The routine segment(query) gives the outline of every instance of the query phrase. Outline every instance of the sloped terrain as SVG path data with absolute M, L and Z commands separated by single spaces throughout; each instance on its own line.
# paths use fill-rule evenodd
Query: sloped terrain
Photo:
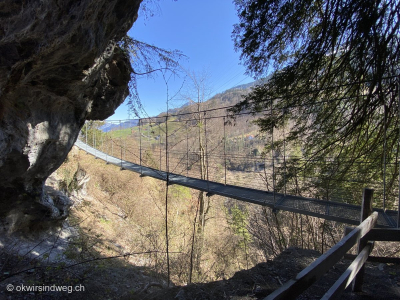
M 203 266 L 208 269 L 208 277 L 195 279 L 198 283 L 186 285 L 188 265 L 184 254 L 171 254 L 172 287 L 167 288 L 165 253 L 165 242 L 162 238 L 162 204 L 156 196 L 159 182 L 151 178 L 142 178 L 136 174 L 125 171 L 96 159 L 75 148 L 65 163 L 47 182 L 49 191 L 55 193 L 59 189 L 63 190 L 74 204 L 70 216 L 61 231 L 55 231 L 51 236 L 14 236 L 2 231 L 0 238 L 0 299 L 201 299 L 262 299 L 307 266 L 321 254 L 317 251 L 294 248 L 286 249 L 275 258 L 264 262 L 261 256 L 250 258 L 248 270 L 240 245 L 241 239 L 229 232 L 229 227 L 222 226 L 222 215 L 214 214 L 213 219 L 217 223 L 210 223 L 208 228 L 212 231 L 207 238 Z M 357 295 L 347 292 L 341 299 L 398 299 L 400 295 L 400 265 L 367 263 L 364 289 L 364 293 Z M 171 245 L 184 252 L 182 241 L 189 238 L 178 234 L 180 230 L 187 231 L 184 219 L 185 214 L 191 219 L 193 215 L 186 190 L 174 189 L 173 193 L 176 203 L 181 205 L 173 215 L 180 216 L 171 225 Z M 350 262 L 344 259 L 328 274 L 305 293 L 300 299 L 319 299 L 343 272 Z M 7 291 L 7 284 L 18 286 L 83 286 L 86 291 L 65 292 Z M 226 247 L 221 249 L 220 242 L 226 243 Z M 224 208 L 216 206 L 217 211 Z M 185 209 L 184 202 L 189 204 Z M 252 255 L 257 253 L 253 248 Z
M 165 281 L 149 276 L 146 268 L 133 266 L 122 261 L 117 262 L 82 266 L 77 266 L 61 271 L 59 267 L 29 270 L 5 280 L 0 283 L 0 299 L 126 299 L 176 299 L 183 300 L 196 299 L 200 300 L 235 299 L 239 300 L 262 299 L 295 275 L 319 256 L 319 252 L 294 248 L 289 248 L 273 260 L 258 264 L 251 269 L 238 272 L 231 278 L 214 282 L 166 288 Z M 383 264 L 367 263 L 363 293 L 354 294 L 347 290 L 340 299 L 358 300 L 365 299 L 400 299 L 400 266 Z M 349 261 L 343 260 L 330 272 L 302 295 L 297 299 L 320 299 L 325 292 L 348 266 Z M 84 286 L 85 292 L 49 292 L 45 293 L 29 292 L 20 293 L 6 291 L 6 285 L 11 283 L 15 286 L 23 284 L 28 285 L 49 285 Z M 20 258 L 7 256 L 3 253 L 0 258 L 1 263 L 8 263 L 3 266 L 2 273 L 6 273 L 11 264 L 21 262 Z M 0 280 L 5 279 L 3 274 Z
M 202 284 L 196 284 L 183 287 L 175 287 L 168 290 L 163 290 L 147 296 L 141 299 L 176 299 L 183 300 L 196 299 L 200 300 L 223 299 L 235 299 L 239 300 L 262 299 L 290 279 L 295 277 L 297 273 L 306 267 L 313 261 L 320 256 L 319 252 L 311 250 L 307 250 L 296 248 L 289 248 L 283 252 L 277 257 L 264 263 L 257 264 L 256 266 L 248 270 L 239 271 L 230 279 Z M 365 282 L 363 288 L 363 293 L 356 294 L 351 292 L 349 287 L 340 299 L 352 299 L 356 300 L 367 299 L 400 299 L 400 265 L 387 264 L 367 263 L 366 265 Z M 352 261 L 342 260 L 328 273 L 304 293 L 297 299 L 320 299 L 329 288 L 335 282 Z

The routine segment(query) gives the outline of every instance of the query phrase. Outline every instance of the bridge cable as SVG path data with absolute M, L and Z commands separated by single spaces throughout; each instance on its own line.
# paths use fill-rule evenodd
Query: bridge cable
M 120 143 L 119 141 L 120 145 L 120 167 L 121 171 L 123 169 L 122 166 L 122 129 L 121 120 L 119 123 L 120 136 L 119 139 Z
M 168 195 L 170 182 L 169 181 L 169 163 L 168 142 L 168 108 L 167 110 L 167 114 L 165 118 L 165 124 L 166 130 L 165 128 L 166 146 L 166 177 L 167 175 L 166 182 L 166 191 L 165 196 L 166 194 L 165 201 L 165 222 L 166 232 L 165 230 L 166 238 L 166 244 L 167 260 L 168 286 L 171 284 L 169 283 L 170 279 L 170 274 L 169 253 L 169 245 L 168 224 Z M 167 102 L 167 107 L 168 105 L 168 100 Z
M 284 164 L 284 196 L 286 197 L 287 190 L 286 183 L 286 175 L 287 177 L 286 171 L 287 173 L 286 164 L 286 140 L 285 129 L 283 126 L 283 146 L 284 154 L 283 158 Z
M 386 158 L 387 138 L 387 107 L 385 101 L 385 99 L 383 104 L 384 116 L 384 138 L 383 161 L 383 209 L 385 212 L 386 196 Z
M 88 155 L 88 122 L 85 122 L 86 124 L 85 123 L 86 127 L 86 131 L 85 135 L 86 143 L 86 152 Z
M 189 133 L 187 124 L 186 122 L 186 177 L 188 177 L 189 163 L 189 144 L 188 139 L 189 141 L 188 135 L 188 131 Z
M 206 151 L 207 173 L 207 184 L 209 184 L 209 164 L 210 154 L 208 150 L 207 139 L 207 119 L 218 118 L 223 118 L 224 122 L 224 154 L 225 176 L 225 185 L 227 180 L 226 177 L 226 144 L 225 121 L 225 116 L 212 117 L 212 116 L 207 117 L 207 112 L 212 110 L 203 111 L 205 122 Z M 384 137 L 383 174 L 383 192 L 384 196 L 383 203 L 385 209 L 387 195 L 386 186 L 386 173 L 388 164 L 392 164 L 387 161 L 386 153 L 387 151 L 387 139 L 386 135 L 387 127 L 387 112 L 385 112 L 385 133 Z M 272 173 L 274 196 L 276 192 L 276 180 L 277 170 L 275 170 L 275 152 L 273 131 L 274 123 L 271 128 L 272 134 L 271 140 L 272 144 L 272 163 L 273 171 Z M 284 149 L 284 189 L 286 194 L 287 185 L 286 178 L 286 150 L 285 137 L 283 143 Z M 187 138 L 186 153 L 186 165 L 188 166 L 189 154 L 188 136 L 189 130 L 186 122 L 186 134 Z M 95 155 L 97 158 L 97 134 L 93 129 L 93 143 L 95 150 Z M 123 158 L 122 147 L 124 147 L 125 159 L 127 149 L 125 140 L 123 145 L 120 143 L 121 151 L 121 168 Z M 141 130 L 143 118 L 139 120 L 139 130 Z M 166 150 L 166 156 L 169 156 L 170 152 L 167 145 Z M 270 110 L 272 116 L 273 111 L 272 98 Z M 304 179 L 309 178 L 305 175 L 305 171 L 303 168 L 303 175 Z M 183 126 L 173 131 L 176 132 L 182 130 Z M 99 140 L 99 141 L 104 149 L 103 139 Z M 400 197 L 400 176 L 399 178 L 399 199 Z M 119 122 L 120 130 L 122 129 L 121 119 Z M 88 123 L 86 123 L 86 131 L 88 132 Z M 160 136 L 160 153 L 161 151 L 161 134 Z M 140 161 L 141 167 L 143 163 L 141 156 Z M 140 152 L 142 151 L 143 145 L 140 145 Z M 399 115 L 400 113 L 400 98 L 399 100 Z M 162 157 L 160 154 L 160 165 L 162 165 L 161 161 Z M 266 166 L 264 163 L 264 170 L 266 174 Z M 168 171 L 169 173 L 169 157 L 168 160 Z M 174 147 L 180 143 L 178 141 L 173 147 Z M 400 223 L 400 217 L 398 217 L 398 223 Z M 86 142 L 88 138 L 88 134 L 86 135 Z M 113 153 L 113 142 L 111 150 Z M 120 142 L 123 137 L 120 135 Z M 171 120 L 170 122 L 175 122 L 177 121 Z M 186 174 L 188 175 L 188 167 Z M 156 123 L 161 128 L 160 124 Z M 151 121 L 153 119 L 147 118 Z M 385 105 L 383 109 L 386 109 Z M 264 162 L 266 159 L 264 156 Z M 168 122 L 167 118 L 166 123 Z M 140 138 L 141 140 L 141 133 Z M 400 208 L 400 201 L 399 206 Z
M 398 96 L 398 123 L 399 129 L 398 142 L 398 146 L 397 157 L 399 157 L 400 141 L 400 73 L 397 77 L 397 90 Z M 400 172 L 399 173 L 399 185 L 398 194 L 399 192 L 398 199 L 398 207 L 397 224 L 397 228 L 400 228 Z M 398 171 L 399 170 L 400 170 L 400 159 L 398 163 L 399 165 Z
M 159 170 L 162 171 L 162 150 L 161 145 L 162 147 L 161 139 L 162 141 L 162 136 L 161 131 L 159 126 L 159 161 L 160 159 L 159 166 Z
M 271 127 L 271 146 L 272 164 L 272 174 L 273 192 L 273 200 L 275 205 L 277 204 L 276 201 L 276 194 L 275 173 L 275 162 L 274 157 L 275 159 L 274 146 L 274 135 L 273 137 L 274 131 L 274 127 L 275 125 L 273 120 Z M 271 117 L 272 117 L 273 110 L 272 112 L 273 102 L 273 101 L 271 98 Z
M 140 170 L 140 174 L 143 175 L 142 166 L 142 138 L 141 125 L 142 121 L 143 120 L 139 119 L 139 154 Z
M 95 150 L 95 158 L 97 158 L 97 151 L 96 146 L 95 135 L 95 131 L 92 125 L 92 143 Z
M 205 140 L 205 151 L 206 169 L 207 187 L 208 192 L 210 191 L 209 186 L 209 172 L 208 155 L 208 149 L 207 144 L 208 146 L 207 139 L 207 123 L 206 112 L 204 112 L 204 122 Z
M 224 144 L 224 176 L 224 180 L 225 186 L 227 183 L 227 170 L 226 153 L 226 130 L 225 115 L 223 118 L 223 130 L 224 138 L 223 136 Z

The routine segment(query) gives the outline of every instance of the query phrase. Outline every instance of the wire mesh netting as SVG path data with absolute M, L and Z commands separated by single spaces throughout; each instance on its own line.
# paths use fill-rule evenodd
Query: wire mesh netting
M 107 121 L 89 121 L 84 125 L 80 137 L 80 141 L 94 148 L 94 155 L 102 155 L 102 159 L 115 163 L 116 158 L 123 167 L 124 162 L 130 162 L 139 166 L 139 171 L 143 173 L 143 168 L 149 168 L 161 178 L 166 172 L 204 181 L 208 186 L 212 183 L 245 188 L 282 195 L 279 208 L 296 211 L 306 211 L 312 214 L 331 216 L 340 219 L 358 220 L 363 188 L 367 187 L 375 189 L 374 206 L 380 209 L 384 198 L 386 202 L 386 208 L 396 208 L 398 204 L 398 186 L 394 186 L 390 189 L 385 189 L 384 174 L 370 182 L 356 172 L 360 169 L 368 169 L 369 161 L 340 161 L 341 168 L 349 168 L 345 176 L 339 176 L 336 158 L 326 158 L 316 164 L 299 149 L 289 145 L 278 150 L 273 148 L 273 141 L 279 139 L 285 141 L 285 131 L 260 132 L 258 126 L 253 121 L 261 116 L 245 113 L 238 115 L 234 118 L 228 117 L 226 109 L 216 109 L 207 111 L 195 111 L 183 114 L 129 120 Z M 377 222 L 391 227 L 397 223 L 397 213 L 390 211 Z M 384 168 L 388 173 L 397 170 L 398 161 L 387 161 Z M 344 203 L 358 205 L 354 207 L 337 205 L 334 203 Z M 274 197 L 274 203 L 269 204 L 277 206 L 277 201 Z
M 257 114 L 242 112 L 235 115 L 229 114 L 226 107 L 202 110 L 200 105 L 188 106 L 183 112 L 176 114 L 162 114 L 156 117 L 129 120 L 107 121 L 88 121 L 82 129 L 80 140 L 94 149 L 94 155 L 102 155 L 103 160 L 116 162 L 116 158 L 122 167 L 125 162 L 134 163 L 130 167 L 143 173 L 146 167 L 147 175 L 163 179 L 169 173 L 185 177 L 187 184 L 196 182 L 198 188 L 210 191 L 210 185 L 217 184 L 220 194 L 250 200 L 255 203 L 261 202 L 268 205 L 294 211 L 306 211 L 310 214 L 330 216 L 337 219 L 358 220 L 363 188 L 374 188 L 374 207 L 386 212 L 377 222 L 392 227 L 398 223 L 399 191 L 399 155 L 400 142 L 396 151 L 388 151 L 386 146 L 390 134 L 398 136 L 400 122 L 387 125 L 384 131 L 375 137 L 378 142 L 383 141 L 384 145 L 378 159 L 361 155 L 357 156 L 348 155 L 341 158 L 340 153 L 333 157 L 319 156 L 307 153 L 300 144 L 287 139 L 288 134 L 296 125 L 289 122 L 285 128 L 276 129 L 272 124 L 270 131 L 261 131 L 255 121 L 261 117 L 274 116 L 271 99 L 271 110 L 262 111 Z M 386 120 L 385 104 L 377 112 Z M 285 110 L 301 111 L 305 107 L 284 107 Z M 326 105 L 322 102 L 306 109 L 317 109 Z M 239 194 L 243 193 L 243 189 L 247 189 L 246 196 L 230 195 L 233 191 Z M 223 186 L 231 186 L 231 191 L 222 193 Z M 357 101 L 363 101 L 363 94 L 356 94 Z M 371 138 L 371 132 L 365 130 L 365 138 Z M 396 94 L 389 90 L 388 95 L 396 98 Z M 249 189 L 264 193 L 252 194 Z M 349 101 L 341 98 L 330 101 Z M 366 151 L 375 152 L 373 148 Z

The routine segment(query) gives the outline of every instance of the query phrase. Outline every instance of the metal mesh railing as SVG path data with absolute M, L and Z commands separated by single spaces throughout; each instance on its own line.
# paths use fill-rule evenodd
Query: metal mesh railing
M 247 196 L 239 196 L 257 204 L 256 196 L 264 204 L 287 210 L 307 212 L 312 215 L 327 216 L 340 220 L 358 220 L 362 189 L 367 186 L 375 190 L 375 207 L 381 208 L 384 198 L 386 202 L 386 208 L 396 208 L 398 204 L 398 186 L 384 189 L 384 175 L 371 182 L 357 172 L 349 171 L 346 177 L 340 177 L 337 173 L 337 162 L 332 157 L 318 162 L 318 167 L 296 149 L 288 147 L 282 152 L 266 150 L 265 146 L 272 142 L 272 138 L 284 137 L 284 132 L 274 132 L 270 134 L 260 133 L 257 126 L 252 122 L 256 117 L 249 114 L 238 115 L 234 122 L 229 122 L 225 109 L 211 111 L 193 112 L 175 116 L 165 116 L 132 120 L 87 122 L 82 129 L 79 146 L 85 150 L 91 149 L 90 153 L 114 164 L 119 161 L 121 167 L 128 162 L 133 163 L 132 168 L 141 172 L 145 169 L 156 177 L 162 178 L 167 172 L 193 179 L 202 180 L 196 184 L 218 184 L 219 191 L 224 186 L 236 187 L 230 193 L 241 193 L 246 189 Z M 393 227 L 397 222 L 397 211 L 388 211 L 378 222 L 383 226 Z M 385 170 L 393 172 L 399 162 L 387 162 Z M 357 161 L 358 169 L 368 169 L 369 162 Z M 342 167 L 354 168 L 354 162 L 340 161 Z M 271 203 L 268 195 L 276 195 Z M 253 190 L 258 192 L 253 195 Z

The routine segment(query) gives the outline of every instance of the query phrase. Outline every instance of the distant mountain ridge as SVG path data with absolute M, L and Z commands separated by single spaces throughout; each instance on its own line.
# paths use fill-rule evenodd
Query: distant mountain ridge
M 258 84 L 256 83 L 259 81 L 254 81 L 246 84 L 242 84 L 231 88 L 226 91 L 237 89 L 247 89 L 252 87 Z
M 119 123 L 106 123 L 98 128 L 104 132 L 109 132 L 114 130 L 123 129 L 134 127 L 138 125 L 139 121 L 138 119 L 130 119 L 132 120 L 127 120 L 123 122 Z
M 212 109 L 234 105 L 242 100 L 244 98 L 242 96 L 249 93 L 254 86 L 261 84 L 267 81 L 269 77 L 261 79 L 244 84 L 238 85 L 228 89 L 223 92 L 216 94 L 202 104 L 203 108 L 201 109 Z M 130 128 L 133 127 L 138 126 L 139 122 L 137 118 L 119 123 L 110 122 L 103 125 L 98 128 L 104 132 L 109 132 L 114 130 Z M 192 104 L 193 103 L 187 102 L 180 106 L 180 107 L 169 109 L 168 112 L 169 115 L 174 115 L 186 113 L 193 111 Z M 166 112 L 163 112 L 155 117 L 162 117 L 166 115 Z
M 212 109 L 234 105 L 243 100 L 242 96 L 248 94 L 254 86 L 262 84 L 266 82 L 270 78 L 268 77 L 248 83 L 239 85 L 238 85 L 228 89 L 223 92 L 216 94 L 202 104 L 203 108 L 201 109 Z M 187 113 L 193 111 L 192 104 L 188 102 L 179 107 L 168 110 L 168 114 L 173 115 L 182 114 Z M 166 111 L 158 115 L 158 117 L 166 116 Z

